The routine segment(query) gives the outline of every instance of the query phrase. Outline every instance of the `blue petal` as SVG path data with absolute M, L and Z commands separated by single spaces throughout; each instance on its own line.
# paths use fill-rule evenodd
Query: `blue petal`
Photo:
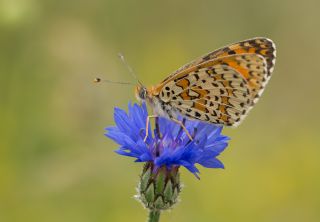
M 208 168 L 224 168 L 224 167 L 223 163 L 219 160 L 215 158 L 211 158 L 211 159 L 204 160 L 198 163 L 201 165 Z
M 131 128 L 129 124 L 127 123 L 129 123 L 127 113 L 126 115 L 125 111 L 121 110 L 122 109 L 115 108 L 114 118 L 117 126 L 118 127 L 120 131 L 124 131 L 124 132 L 130 129 Z
M 216 157 L 227 147 L 229 138 L 225 136 L 221 135 L 222 130 L 222 126 L 218 126 L 198 121 L 194 121 L 186 119 L 184 124 L 187 130 L 191 135 L 195 135 L 194 140 L 190 141 L 186 132 L 182 129 L 180 125 L 171 120 L 164 118 L 158 118 L 158 122 L 161 136 L 154 133 L 155 137 L 152 136 L 152 129 L 149 123 L 148 137 L 145 143 L 143 140 L 145 133 L 147 116 L 148 116 L 146 104 L 140 105 L 128 103 L 128 113 L 118 108 L 115 108 L 114 115 L 116 126 L 107 127 L 105 135 L 120 145 L 119 149 L 115 151 L 117 154 L 136 158 L 135 162 L 153 162 L 156 167 L 166 166 L 169 169 L 175 166 L 182 166 L 186 168 L 198 178 L 199 171 L 194 164 L 199 164 L 205 167 L 212 168 L 224 168 L 223 164 Z M 179 121 L 183 120 L 183 116 L 177 116 Z

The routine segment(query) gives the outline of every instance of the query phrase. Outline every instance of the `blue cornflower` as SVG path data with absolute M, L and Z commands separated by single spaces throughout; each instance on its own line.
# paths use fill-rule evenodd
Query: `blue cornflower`
M 131 105 L 129 102 L 127 114 L 123 109 L 115 108 L 114 117 L 116 126 L 106 127 L 107 132 L 105 135 L 113 140 L 120 145 L 119 149 L 115 152 L 121 155 L 128 156 L 136 158 L 136 162 L 147 162 L 152 164 L 155 170 L 165 166 L 168 170 L 183 166 L 198 177 L 199 171 L 194 164 L 199 164 L 208 168 L 224 168 L 224 164 L 216 158 L 227 146 L 229 137 L 221 135 L 222 127 L 198 121 L 187 120 L 180 117 L 179 120 L 183 121 L 186 128 L 194 139 L 190 140 L 184 130 L 176 123 L 165 118 L 160 117 L 156 119 L 156 125 L 153 136 L 150 125 L 147 139 L 144 143 L 144 138 L 146 134 L 146 122 L 148 114 L 145 102 L 141 106 L 137 104 Z

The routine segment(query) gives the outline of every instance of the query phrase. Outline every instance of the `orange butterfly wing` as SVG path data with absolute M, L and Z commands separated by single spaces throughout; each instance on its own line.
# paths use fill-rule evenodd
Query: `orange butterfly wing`
M 196 65 L 200 64 L 213 59 L 235 54 L 243 54 L 252 53 L 257 54 L 262 56 L 266 59 L 267 65 L 267 71 L 269 76 L 272 72 L 275 64 L 276 50 L 275 45 L 272 40 L 262 37 L 259 37 L 246 40 L 231 44 L 229 46 L 223 47 L 207 54 L 183 66 L 176 71 L 170 75 L 157 86 L 161 88 L 166 82 L 173 78 L 178 74 L 188 72 L 188 70 L 192 71 L 192 68 L 196 67 Z
M 181 114 L 192 118 L 215 123 L 234 126 L 239 124 L 258 99 L 269 79 L 275 63 L 275 45 L 271 40 L 264 38 L 256 38 L 232 44 L 208 54 L 182 67 L 168 77 L 161 83 L 157 86 L 152 88 L 151 92 L 154 96 L 158 96 L 162 101 L 171 105 L 173 109 L 178 110 Z

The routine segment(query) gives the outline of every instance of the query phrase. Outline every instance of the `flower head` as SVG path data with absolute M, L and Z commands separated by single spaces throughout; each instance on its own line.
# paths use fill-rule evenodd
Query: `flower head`
M 199 171 L 194 164 L 199 164 L 208 168 L 224 168 L 223 164 L 216 157 L 227 147 L 229 138 L 226 136 L 221 135 L 222 127 L 198 121 L 185 120 L 181 116 L 178 120 L 182 121 L 187 130 L 194 139 L 190 140 L 186 133 L 179 124 L 165 118 L 160 117 L 156 119 L 156 126 L 154 130 L 154 136 L 149 123 L 149 130 L 147 139 L 144 141 L 146 133 L 146 123 L 148 114 L 145 102 L 141 106 L 137 104 L 131 105 L 129 102 L 128 109 L 128 113 L 118 108 L 115 108 L 114 117 L 117 126 L 106 127 L 107 132 L 105 135 L 113 140 L 120 145 L 119 149 L 115 151 L 121 155 L 128 156 L 136 158 L 136 162 L 150 162 L 158 169 L 164 166 L 168 169 L 183 166 L 198 177 Z

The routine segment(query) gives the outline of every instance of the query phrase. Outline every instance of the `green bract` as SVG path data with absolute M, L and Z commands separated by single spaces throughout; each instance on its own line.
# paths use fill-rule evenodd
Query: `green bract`
M 155 170 L 153 163 L 146 163 L 140 177 L 140 181 L 138 187 L 138 192 L 137 199 L 141 201 L 145 208 L 152 210 L 165 210 L 170 208 L 177 203 L 179 194 L 181 190 L 180 180 L 179 176 L 178 167 L 174 167 L 170 169 L 165 168 L 167 167 L 162 167 Z

